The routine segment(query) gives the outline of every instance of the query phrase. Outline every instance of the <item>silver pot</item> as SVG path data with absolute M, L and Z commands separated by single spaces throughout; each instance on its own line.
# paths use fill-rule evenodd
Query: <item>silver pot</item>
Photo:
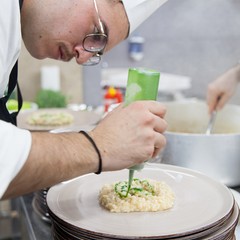
M 161 163 L 176 165 L 193 169 L 201 172 L 231 187 L 240 185 L 240 107 L 236 105 L 228 105 L 223 108 L 225 109 L 218 111 L 212 135 L 205 135 L 205 132 L 209 118 L 208 109 L 205 102 L 197 101 L 185 101 L 183 102 L 171 102 L 165 103 L 167 110 L 166 119 L 168 123 L 168 128 L 165 134 L 167 141 L 166 147 L 164 149 L 161 154 Z

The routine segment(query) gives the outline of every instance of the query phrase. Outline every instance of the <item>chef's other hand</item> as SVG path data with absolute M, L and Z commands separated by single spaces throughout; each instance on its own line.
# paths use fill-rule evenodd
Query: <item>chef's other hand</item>
M 108 171 L 124 169 L 143 162 L 157 155 L 161 149 L 165 146 L 166 140 L 163 134 L 167 127 L 167 122 L 163 119 L 167 109 L 160 103 L 155 101 L 137 101 L 125 106 L 121 104 L 107 115 L 90 133 L 97 143 L 101 153 L 103 161 L 103 171 Z
M 207 96 L 207 102 L 209 109 L 209 113 L 211 113 L 214 109 L 219 110 L 223 108 L 223 107 L 227 102 L 234 94 L 236 90 L 238 84 L 240 80 L 240 64 L 238 64 L 238 65 L 230 69 L 223 74 L 219 76 L 216 80 L 212 82 L 208 85 Z

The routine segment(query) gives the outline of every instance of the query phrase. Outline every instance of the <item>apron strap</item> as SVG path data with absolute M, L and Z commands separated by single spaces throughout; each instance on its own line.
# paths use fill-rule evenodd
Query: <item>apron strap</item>
M 19 0 L 19 2 L 20 10 L 22 8 L 23 0 Z
M 8 87 L 8 91 L 6 95 L 4 97 L 0 98 L 0 119 L 11 123 L 15 125 L 17 125 L 17 116 L 22 106 L 22 101 L 23 103 L 21 92 L 19 86 L 17 82 L 18 72 L 18 61 L 17 61 L 14 66 L 12 70 L 10 75 Z M 17 112 L 9 113 L 6 104 L 15 88 L 16 86 L 18 101 L 18 110 Z
M 0 120 L 1 120 L 12 123 L 12 124 L 17 125 L 17 116 L 21 109 L 22 105 L 23 102 L 21 93 L 17 79 L 18 77 L 18 62 L 17 60 L 10 74 L 7 93 L 4 97 L 0 98 Z M 15 88 L 16 88 L 17 92 L 18 104 L 18 110 L 17 112 L 9 113 L 6 104 L 9 99 Z M 19 5 L 21 10 L 23 0 L 19 0 Z

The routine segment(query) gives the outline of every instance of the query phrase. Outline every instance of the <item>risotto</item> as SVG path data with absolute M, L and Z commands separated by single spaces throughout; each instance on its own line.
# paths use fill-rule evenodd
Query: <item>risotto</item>
M 37 126 L 59 126 L 68 124 L 72 123 L 74 119 L 72 115 L 66 112 L 46 112 L 42 111 L 44 112 L 38 112 L 34 113 L 29 117 L 27 121 L 28 123 L 29 124 Z
M 172 208 L 174 204 L 175 197 L 174 193 L 170 187 L 166 183 L 150 179 L 139 180 L 135 178 L 132 184 L 131 189 L 128 190 L 128 181 L 122 181 L 114 183 L 109 184 L 105 184 L 100 191 L 99 196 L 99 201 L 101 206 L 102 206 L 111 212 L 121 213 L 119 212 L 153 212 L 166 210 Z

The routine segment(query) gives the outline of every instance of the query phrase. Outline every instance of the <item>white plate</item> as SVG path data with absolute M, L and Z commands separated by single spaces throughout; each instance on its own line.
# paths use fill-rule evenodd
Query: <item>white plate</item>
M 239 207 L 240 205 L 240 193 L 237 191 L 233 189 L 231 189 L 231 193 L 232 192 L 236 202 L 238 205 Z M 236 240 L 240 240 L 240 222 L 238 222 L 238 224 L 236 228 L 235 233 Z
M 240 193 L 239 192 L 235 190 L 230 188 L 231 191 L 234 197 L 234 198 L 240 208 Z
M 237 203 L 235 202 L 234 206 L 234 210 L 231 216 L 218 231 L 216 231 L 206 236 L 205 235 L 205 239 L 219 239 L 221 237 L 225 236 L 225 237 L 233 234 L 232 232 L 233 230 L 236 226 L 238 222 L 239 214 L 239 209 Z
M 65 108 L 45 108 L 47 109 L 43 109 L 24 111 L 19 113 L 18 118 L 18 127 L 32 131 L 49 131 L 60 128 L 68 128 L 68 129 L 76 127 L 80 127 L 83 125 L 92 125 L 98 122 L 101 118 L 101 116 L 93 112 L 85 111 L 75 111 Z M 40 126 L 30 125 L 27 121 L 29 117 L 33 114 L 37 113 L 41 113 L 42 112 L 48 112 L 52 113 L 57 112 L 62 112 L 71 114 L 74 118 L 72 123 L 59 126 Z
M 198 232 L 211 227 L 222 221 L 233 209 L 234 201 L 233 197 L 229 189 L 224 185 L 214 180 L 209 177 L 195 171 L 176 166 L 160 164 L 149 164 L 140 172 L 136 172 L 135 176 L 141 178 L 149 178 L 165 182 L 172 188 L 176 196 L 175 206 L 170 210 L 162 212 L 132 213 L 111 213 L 100 206 L 98 200 L 98 194 L 103 184 L 128 179 L 128 170 L 101 173 L 101 175 L 89 174 L 55 186 L 48 191 L 47 198 L 48 205 L 53 214 L 67 223 L 87 231 L 109 235 L 136 237 L 152 237 L 181 236 Z

